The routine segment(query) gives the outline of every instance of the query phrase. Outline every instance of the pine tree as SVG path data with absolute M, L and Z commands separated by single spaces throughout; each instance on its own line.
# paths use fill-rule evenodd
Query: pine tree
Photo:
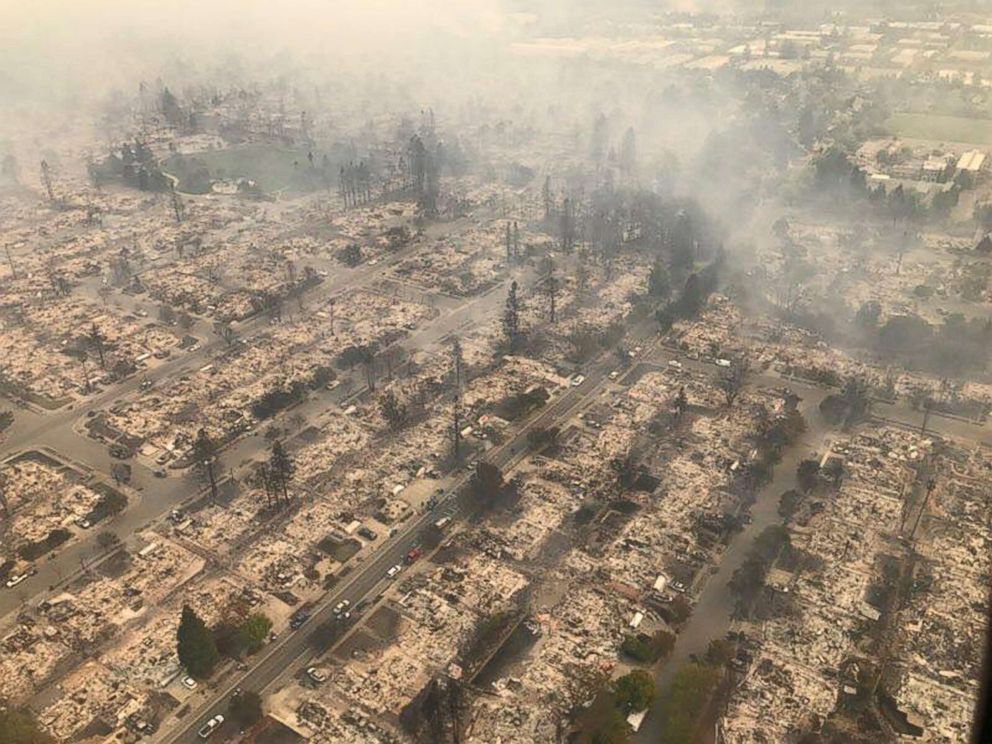
M 179 659 L 190 675 L 202 678 L 209 676 L 219 659 L 219 655 L 212 634 L 203 621 L 190 606 L 184 605 L 180 622 L 177 633 L 177 652 Z
M 105 361 L 103 339 L 101 332 L 95 322 L 94 322 L 91 327 L 89 335 L 90 340 L 97 352 L 100 360 L 101 369 L 105 367 Z
M 648 281 L 648 292 L 651 297 L 663 300 L 667 300 L 671 293 L 671 286 L 667 268 L 659 256 L 651 270 Z
M 398 398 L 393 391 L 389 390 L 383 396 L 380 402 L 380 409 L 383 416 L 389 425 L 394 430 L 398 430 L 402 428 L 407 420 L 407 406 L 402 402 Z
M 520 336 L 519 302 L 518 295 L 518 285 L 516 281 L 513 281 L 510 288 L 506 302 L 506 306 L 503 319 L 504 329 L 508 344 L 511 352 L 515 352 L 519 344 Z
M 285 450 L 279 440 L 274 440 L 272 447 L 272 451 L 269 463 L 270 471 L 281 492 L 282 490 L 283 497 L 288 503 L 289 499 L 288 492 L 288 485 L 295 470 L 295 466 L 292 459 Z
M 554 274 L 554 265 L 552 261 L 549 266 L 548 274 L 544 281 L 544 290 L 548 297 L 549 309 L 549 319 L 552 324 L 556 323 L 557 318 L 556 313 L 556 304 L 559 288 L 558 280 Z
M 212 501 L 216 502 L 218 494 L 215 469 L 217 449 L 216 445 L 208 434 L 205 428 L 201 428 L 198 432 L 192 448 L 193 466 L 205 475 L 210 487 Z

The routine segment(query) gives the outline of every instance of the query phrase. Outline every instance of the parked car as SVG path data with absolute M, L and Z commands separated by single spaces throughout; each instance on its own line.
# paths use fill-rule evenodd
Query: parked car
M 306 670 L 307 676 L 316 684 L 320 684 L 326 681 L 328 677 L 326 672 L 315 667 L 311 667 Z
M 198 684 L 196 680 L 189 675 L 182 677 L 181 684 L 189 690 L 193 690 L 197 688 Z
M 396 577 L 402 570 L 402 565 L 398 564 L 388 569 L 387 574 L 387 578 L 392 579 Z
M 360 536 L 365 538 L 369 540 L 375 540 L 377 537 L 377 533 L 366 526 L 362 526 L 356 531 Z
M 216 729 L 222 725 L 225 719 L 223 715 L 219 714 L 208 720 L 204 726 L 199 729 L 198 736 L 202 739 L 206 739 L 212 735 Z

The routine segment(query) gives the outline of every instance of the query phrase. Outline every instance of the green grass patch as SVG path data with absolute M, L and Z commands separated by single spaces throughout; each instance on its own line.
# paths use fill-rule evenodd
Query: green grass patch
M 896 113 L 891 116 L 886 125 L 895 134 L 904 138 L 987 145 L 992 143 L 992 120 L 955 116 L 924 113 Z

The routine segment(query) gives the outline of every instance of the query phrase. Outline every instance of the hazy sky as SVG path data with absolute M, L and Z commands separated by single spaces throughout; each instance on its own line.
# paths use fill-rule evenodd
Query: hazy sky
M 338 58 L 387 59 L 421 45 L 426 37 L 498 42 L 516 22 L 497 0 L 290 0 L 281 3 L 270 0 L 50 0 L 37 3 L 2 0 L 4 21 L 0 30 L 0 92 L 10 104 L 30 93 L 32 98 L 77 91 L 87 94 L 117 86 L 130 86 L 137 77 L 156 77 L 178 60 L 194 68 L 215 64 L 234 53 L 259 61 L 274 54 L 290 52 L 302 59 L 314 54 L 331 60 Z

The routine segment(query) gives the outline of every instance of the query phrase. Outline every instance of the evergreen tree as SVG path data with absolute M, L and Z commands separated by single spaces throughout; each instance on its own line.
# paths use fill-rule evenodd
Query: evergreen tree
M 384 418 L 392 430 L 400 430 L 407 421 L 407 406 L 399 400 L 393 391 L 389 390 L 383 396 L 380 401 L 380 410 Z
M 101 332 L 95 322 L 91 326 L 89 338 L 99 357 L 101 368 L 105 368 L 105 359 L 103 339 Z
M 192 448 L 192 456 L 194 468 L 205 476 L 210 487 L 212 501 L 216 501 L 218 493 L 216 478 L 216 462 L 217 446 L 204 428 L 200 428 Z
M 505 335 L 511 352 L 515 352 L 519 346 L 520 336 L 520 327 L 518 289 L 517 281 L 513 281 L 510 288 L 507 298 L 503 321 Z
M 277 488 L 282 491 L 283 498 L 288 502 L 289 501 L 288 490 L 288 485 L 295 470 L 295 466 L 292 459 L 288 454 L 279 440 L 273 442 L 269 465 L 271 474 L 277 485 Z
M 219 659 L 219 655 L 212 634 L 203 621 L 190 606 L 184 605 L 177 635 L 177 652 L 179 659 L 190 675 L 202 678 L 208 677 Z
M 671 293 L 671 284 L 667 268 L 660 257 L 655 262 L 651 270 L 648 281 L 648 292 L 651 297 L 663 300 L 667 300 Z

